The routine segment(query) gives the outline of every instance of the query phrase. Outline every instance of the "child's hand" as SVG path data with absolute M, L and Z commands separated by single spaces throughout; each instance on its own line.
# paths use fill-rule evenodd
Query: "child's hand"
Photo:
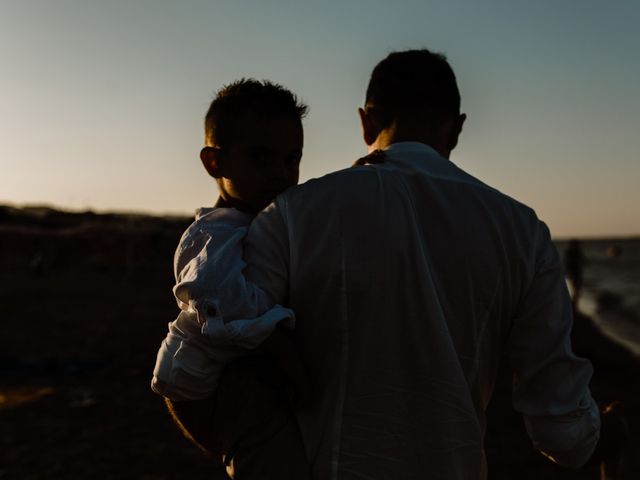
M 353 163 L 352 167 L 363 166 L 369 164 L 376 164 L 383 163 L 386 159 L 386 155 L 384 150 L 378 149 L 365 156 L 360 158 Z

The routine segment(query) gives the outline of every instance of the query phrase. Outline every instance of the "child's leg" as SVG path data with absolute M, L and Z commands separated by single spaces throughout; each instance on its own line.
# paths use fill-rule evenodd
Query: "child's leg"
M 303 480 L 311 478 L 301 435 L 286 392 L 286 384 L 283 375 L 275 369 L 268 358 L 263 356 L 251 356 L 236 361 L 225 368 L 217 389 L 213 421 L 213 428 L 215 449 L 225 457 L 235 480 L 272 479 L 290 479 Z

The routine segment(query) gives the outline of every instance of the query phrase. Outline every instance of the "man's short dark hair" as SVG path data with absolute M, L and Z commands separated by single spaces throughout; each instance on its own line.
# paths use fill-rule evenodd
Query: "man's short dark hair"
M 292 117 L 300 121 L 306 114 L 309 108 L 298 100 L 297 96 L 282 86 L 265 80 L 261 81 L 253 79 L 240 79 L 221 88 L 217 93 L 209 108 L 205 118 L 205 143 L 210 146 L 227 146 L 233 139 L 238 120 L 245 114 L 250 113 L 268 117 Z
M 444 55 L 424 49 L 392 52 L 376 66 L 372 72 L 366 94 L 365 108 L 372 111 L 385 128 L 389 126 L 394 120 L 428 114 L 437 119 L 447 116 L 458 115 L 460 110 L 460 97 L 455 76 Z

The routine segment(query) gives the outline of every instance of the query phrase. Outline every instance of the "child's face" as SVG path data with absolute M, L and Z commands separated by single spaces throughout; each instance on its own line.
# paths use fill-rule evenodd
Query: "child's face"
M 221 190 L 221 196 L 232 204 L 238 204 L 256 212 L 262 210 L 280 193 L 289 187 L 297 184 L 299 176 L 299 164 L 302 156 L 303 142 L 303 131 L 300 119 L 287 117 L 263 118 L 254 114 L 247 114 L 239 120 L 233 143 L 228 148 L 220 150 L 218 162 L 221 176 L 218 182 Z

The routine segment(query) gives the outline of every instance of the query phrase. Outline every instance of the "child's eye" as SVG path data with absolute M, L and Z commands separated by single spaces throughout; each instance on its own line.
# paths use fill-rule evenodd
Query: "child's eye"
M 249 157 L 252 162 L 257 165 L 268 163 L 270 156 L 269 152 L 266 150 L 256 150 L 249 153 Z

